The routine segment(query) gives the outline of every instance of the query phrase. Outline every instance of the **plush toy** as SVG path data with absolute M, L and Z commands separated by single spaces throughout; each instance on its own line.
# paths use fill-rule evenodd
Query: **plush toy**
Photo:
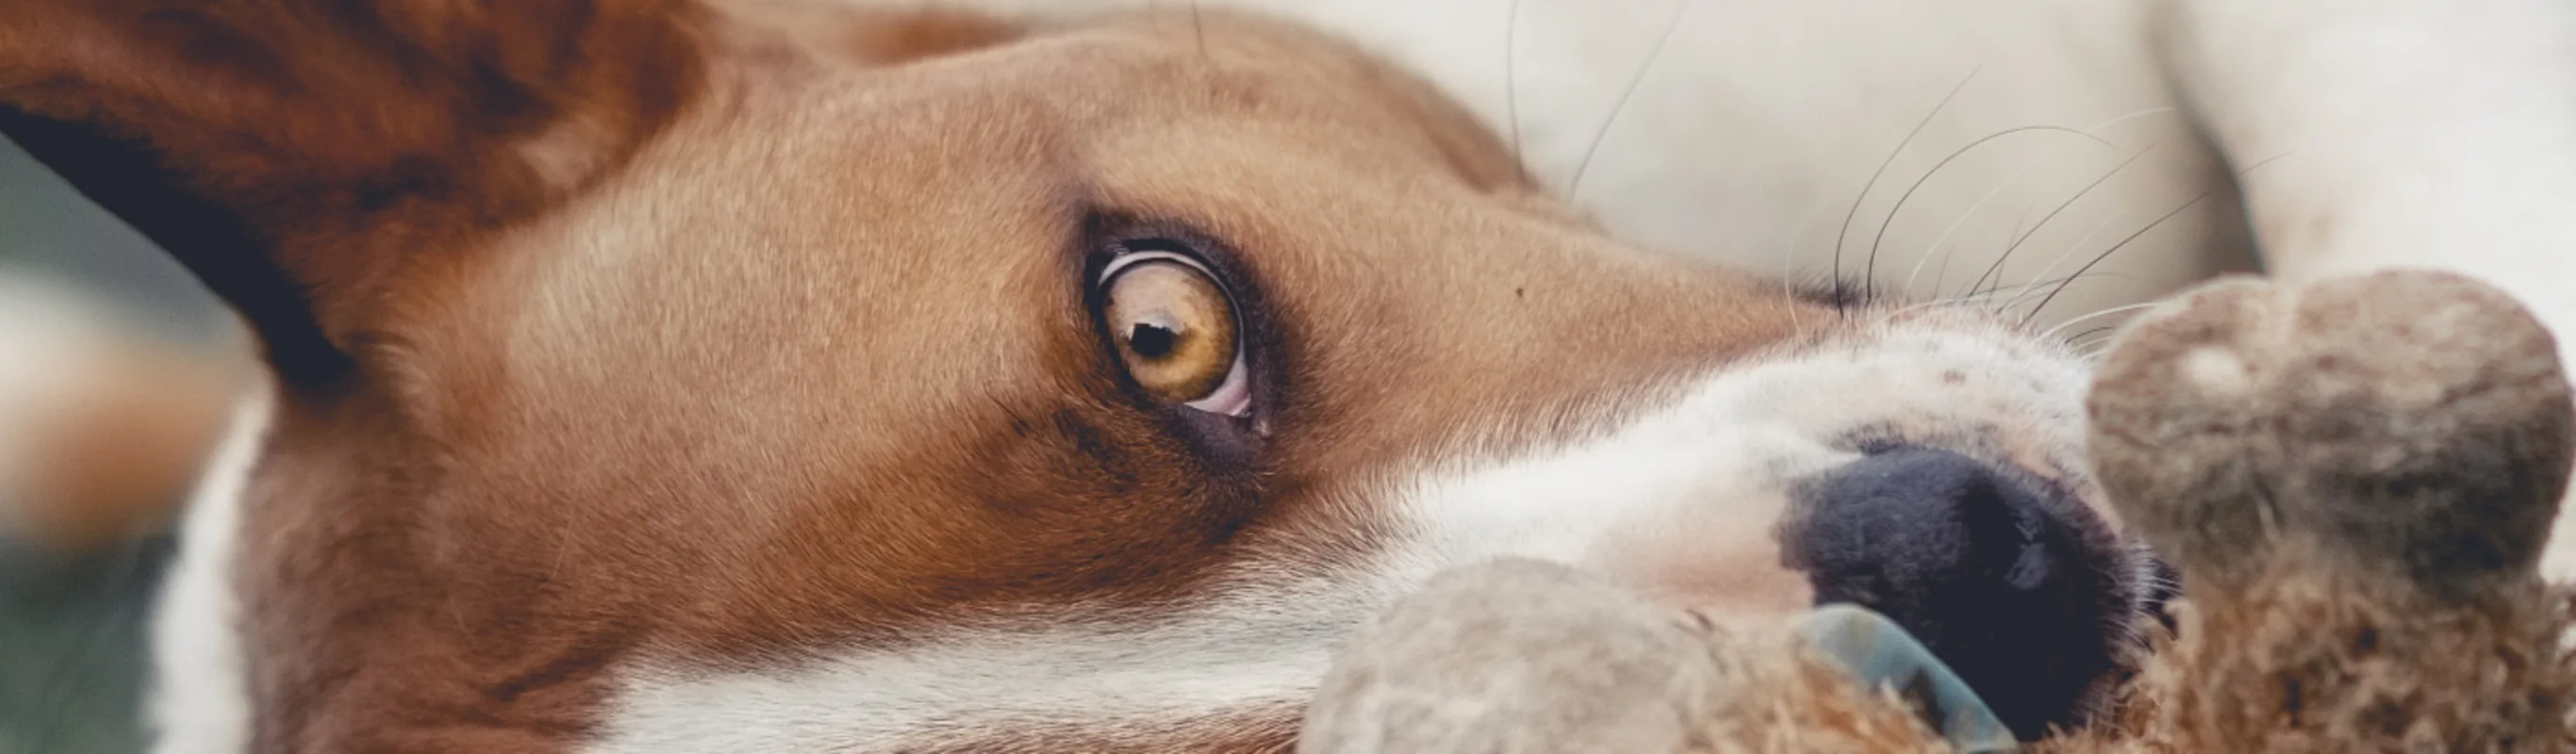
M 2549 334 L 2504 294 L 2454 275 L 2392 271 L 2293 288 L 2245 278 L 2213 283 L 2161 306 L 2131 326 L 2101 366 L 2088 401 L 2092 461 L 2122 520 L 2181 571 L 2183 593 L 2111 709 L 2084 728 L 2018 745 L 1966 687 L 1894 625 L 1860 608 L 1830 607 L 1777 630 L 1729 626 L 1643 599 L 1575 570 L 1525 560 L 1493 563 L 1444 574 L 1353 639 L 1312 706 L 1300 750 L 1314 752 L 2049 751 L 2231 752 L 2254 751 L 2576 751 L 2570 718 L 2576 666 L 2562 640 L 2571 621 L 2569 593 L 2536 577 L 2536 562 L 2576 459 L 2576 411 Z

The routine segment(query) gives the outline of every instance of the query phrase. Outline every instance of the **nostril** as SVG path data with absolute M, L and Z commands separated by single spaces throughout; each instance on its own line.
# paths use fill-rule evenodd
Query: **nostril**
M 1848 602 L 1867 606 L 1904 626 L 1971 685 L 2018 735 L 2035 737 L 2051 724 L 2071 723 L 2086 688 L 2111 668 L 2111 612 L 2126 602 L 2113 594 L 2110 539 L 2087 533 L 2080 509 L 2031 481 L 1983 461 L 1945 450 L 1906 446 L 1867 455 L 1805 486 L 1800 511 L 1782 533 L 1787 566 L 1805 571 L 1819 603 Z
M 1910 448 L 1871 454 L 1834 472 L 1806 496 L 1811 503 L 1802 523 L 1802 539 L 1812 543 L 1810 571 L 1821 569 L 1839 589 L 1887 599 L 1920 592 L 1928 585 L 1969 576 L 2029 588 L 2045 580 L 2048 569 L 2045 555 L 2031 547 L 2045 528 L 2034 507 L 2011 498 L 2025 494 L 1985 463 L 1950 451 Z
M 1967 545 L 1963 549 L 1964 565 L 2014 590 L 2026 591 L 2043 588 L 2054 566 L 2042 539 L 2048 527 L 2043 510 L 2033 501 L 2014 497 L 2036 497 L 1990 471 L 1962 481 L 1959 487 L 1945 493 L 1938 491 L 1920 504 L 1949 507 L 1958 518 Z

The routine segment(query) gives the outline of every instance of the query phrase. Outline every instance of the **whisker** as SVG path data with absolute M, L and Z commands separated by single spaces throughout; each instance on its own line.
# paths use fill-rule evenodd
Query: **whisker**
M 1797 283 L 1790 271 L 1795 266 L 1791 263 L 1797 256 L 1810 228 L 1820 212 L 1829 209 L 1830 200 L 1819 200 L 1801 214 L 1797 232 L 1784 248 L 1780 263 L 1776 268 L 1783 286 L 1783 298 L 1795 298 Z M 1803 329 L 1794 306 L 1790 311 L 1793 329 Z
M 1955 251 L 1955 247 L 1940 245 L 1950 232 L 1946 230 L 1941 238 L 1936 238 L 1932 245 L 1926 247 L 1909 273 L 1905 281 L 1897 290 L 1902 294 L 1910 294 L 1914 289 L 1914 284 L 1919 278 L 1919 274 L 1937 252 L 1942 254 L 1944 268 Z M 1959 223 L 1955 222 L 1950 228 L 1955 229 Z M 2000 185 L 1995 191 L 2001 191 Z
M 2016 287 L 2013 296 L 1995 310 L 1998 315 L 2008 311 L 2025 297 L 2037 290 L 2037 285 L 2060 284 L 2069 279 L 2047 278 L 2048 274 L 2086 245 L 2109 226 L 2128 214 L 2128 210 L 2122 210 L 2102 220 L 2071 244 L 2045 267 L 2038 271 L 2032 280 Z M 1995 289 L 2000 290 L 2005 286 L 1999 276 Z
M 1864 277 L 1874 277 L 1875 263 L 1885 237 L 1897 216 L 1912 196 L 1947 165 L 1983 145 L 2016 134 L 2032 132 L 2056 132 L 2076 135 L 2099 142 L 2109 148 L 2109 143 L 2075 129 L 2058 126 L 2032 125 L 2003 130 L 1975 140 L 1944 157 L 1903 192 L 1874 236 L 1865 267 Z
M 1954 259 L 1958 248 L 1955 244 L 1941 250 L 1941 264 L 1936 267 L 1936 275 L 1935 280 L 1931 287 L 1932 291 L 1936 292 L 1940 290 L 1942 285 L 1946 280 L 1946 274 L 1948 266 Z M 1927 250 L 1927 255 L 1931 252 Z
M 2070 336 L 2066 339 L 2069 344 L 2079 343 L 2093 337 L 2108 334 L 2118 329 L 2119 325 L 2103 325 L 2086 329 Z
M 2117 336 L 2123 331 L 2121 327 L 2106 325 L 2087 329 L 2067 339 L 2069 345 L 2089 351 L 2092 355 L 2098 356 L 2108 351 L 2110 346 L 2117 340 Z
M 1925 263 L 1929 261 L 1934 250 L 1939 247 L 1968 219 L 1973 216 L 1993 198 L 2036 169 L 2035 165 L 2023 169 L 2010 176 L 1980 198 L 1954 220 L 1942 233 L 1926 246 L 1917 263 L 1911 271 L 1901 291 L 1911 291 Z M 1944 266 L 1950 258 L 1945 255 Z
M 1190 14 L 1197 45 L 1199 56 L 1204 59 L 1208 57 L 1204 28 L 1199 0 L 1190 0 Z
M 2152 143 L 2137 153 L 2124 160 L 2084 187 L 2046 214 L 2026 232 L 2016 237 L 1978 277 L 1972 280 L 1968 290 L 1973 291 L 1984 284 L 1989 276 L 1995 276 L 1995 284 L 1999 289 L 2003 284 L 2000 276 L 2001 268 L 2016 250 L 2050 223 L 2054 218 L 2155 148 L 2158 144 Z
M 1951 306 L 1960 306 L 1978 303 L 1982 299 L 1989 299 L 2005 294 L 2000 290 L 1991 290 L 1984 292 L 1915 302 L 1885 311 L 1886 316 L 1893 317 L 1924 309 Z M 2054 284 L 2062 281 L 2051 279 L 2043 284 Z
M 2017 238 L 2021 236 L 2026 228 L 2031 215 L 2035 210 L 2039 200 L 2034 199 L 2026 203 L 2024 210 L 2016 217 L 2016 221 L 2006 238 Z
M 1679 3 L 1638 69 L 1634 72 L 1588 146 L 1570 180 L 1566 193 L 1569 200 L 1577 197 L 1585 175 L 1608 134 L 1624 112 L 1626 106 L 1658 59 L 1663 49 L 1691 8 L 1697 4 L 1697 0 L 1684 0 Z
M 1529 172 L 1523 151 L 1520 120 L 1517 114 L 1516 60 L 1517 54 L 1517 22 L 1521 0 L 1511 0 L 1507 10 L 1506 25 L 1505 61 L 1507 118 L 1509 122 L 1509 132 L 1514 159 L 1525 177 Z
M 2209 197 L 2210 193 L 2203 193 L 2130 235 L 2095 257 L 2077 270 L 2076 275 L 2080 275 L 2148 232 L 2162 225 L 2169 220 L 2196 206 Z M 2023 320 L 2025 326 L 2073 281 L 2059 285 L 2030 310 Z
M 1914 126 L 1873 173 L 1852 203 L 1837 233 L 1832 254 L 1832 271 L 1835 276 L 1840 277 L 1843 246 L 1851 224 L 1856 217 L 1858 209 L 1893 162 L 1928 125 L 1976 76 L 1983 69 L 1980 65 L 1971 71 L 1941 99 L 1929 113 Z
M 1974 296 L 1967 296 L 1916 302 L 1887 311 L 1885 316 L 1891 318 L 1905 314 L 1926 309 L 1964 305 L 1976 303 L 1975 299 L 1994 294 L 1981 294 Z
M 2061 284 L 2085 277 L 2080 275 L 2069 275 L 2060 277 L 2044 277 L 2036 278 L 2022 286 L 2012 288 L 2009 293 L 2010 297 L 2025 295 L 2029 286 L 2048 286 Z M 1997 287 L 1980 294 L 1973 294 L 1974 298 L 1992 298 L 2008 296 L 2007 290 Z M 2090 276 L 2127 277 L 2111 273 L 2089 273 Z M 1961 296 L 1962 300 L 1972 296 Z M 2006 308 L 2010 307 L 2008 302 Z
M 2284 152 L 2254 162 L 2235 172 L 2232 176 L 2240 180 L 2255 170 L 2292 154 L 2294 152 Z
M 2016 217 L 2016 221 L 2010 232 L 2005 236 L 2007 239 L 2019 237 L 2025 228 L 2038 203 L 2037 198 L 2025 203 L 2024 210 Z M 1943 266 L 1937 275 L 1932 289 L 1936 293 L 1943 289 L 1943 285 L 1946 281 L 1946 266 L 1950 260 L 1945 257 Z M 1972 286 L 1967 290 L 1973 290 L 1975 285 L 1981 283 L 1983 274 L 1978 281 L 1972 281 Z
M 2111 316 L 2153 307 L 2162 302 L 2156 301 L 2107 308 L 2069 319 L 2040 333 L 2038 337 L 2045 339 L 2070 326 L 2086 321 L 2106 316 Z
M 2017 218 L 2009 238 L 2014 239 L 1991 266 L 1971 282 L 1970 291 L 1982 285 L 1988 276 L 1998 273 L 2002 264 L 2026 237 L 2025 226 L 2031 209 L 2036 206 L 2036 202 L 2026 206 L 2021 216 Z M 2177 108 L 2160 106 L 2122 114 L 2084 128 L 2082 132 L 2096 141 L 2109 144 L 2098 136 L 2101 131 L 2131 120 L 2152 115 L 2175 112 Z M 2150 143 L 2148 147 L 2082 189 L 2054 209 L 2035 226 L 2028 227 L 2027 232 L 2034 233 L 2055 216 L 2101 183 L 2125 168 L 2128 162 L 2133 161 L 2155 147 L 2157 143 Z M 1939 290 L 1940 279 L 1936 277 L 1935 290 Z
M 2117 116 L 2084 129 L 2088 133 L 2098 134 L 2101 130 L 2138 118 L 2152 115 L 2176 112 L 2176 108 L 2169 106 L 2160 106 L 2145 109 Z

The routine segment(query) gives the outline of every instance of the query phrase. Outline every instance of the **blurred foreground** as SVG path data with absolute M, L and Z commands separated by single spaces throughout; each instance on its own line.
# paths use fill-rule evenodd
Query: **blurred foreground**
M 148 667 L 145 621 L 153 592 L 174 548 L 168 529 L 187 478 L 235 380 L 241 378 L 240 336 L 232 318 L 184 272 L 123 226 L 80 198 L 18 149 L 0 140 L 0 754 L 110 754 L 139 751 L 144 743 L 137 707 Z

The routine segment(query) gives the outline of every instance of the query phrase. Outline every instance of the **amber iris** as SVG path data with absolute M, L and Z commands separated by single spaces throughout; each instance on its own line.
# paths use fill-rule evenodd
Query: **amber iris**
M 1205 272 L 1186 264 L 1170 261 L 1146 261 L 1120 269 L 1106 284 L 1103 320 L 1130 377 L 1157 401 L 1177 404 L 1208 397 L 1224 383 L 1236 358 L 1238 333 L 1232 306 L 1224 289 Z

